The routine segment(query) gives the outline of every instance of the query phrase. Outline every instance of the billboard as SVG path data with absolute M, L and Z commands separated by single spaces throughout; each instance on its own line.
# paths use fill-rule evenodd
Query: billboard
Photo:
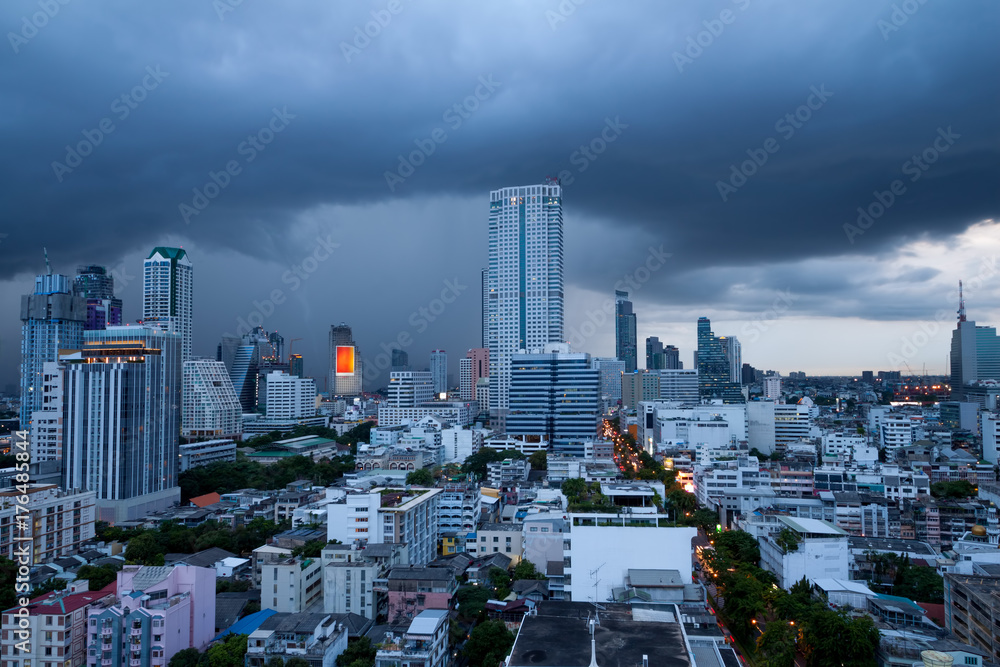
M 355 348 L 352 346 L 336 346 L 336 376 L 349 376 L 354 375 L 355 369 Z

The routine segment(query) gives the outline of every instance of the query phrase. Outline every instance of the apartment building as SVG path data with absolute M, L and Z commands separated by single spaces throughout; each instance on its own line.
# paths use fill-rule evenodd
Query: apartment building
M 26 490 L 28 514 L 19 510 L 20 505 L 14 500 L 24 494 L 14 488 L 0 492 L 0 555 L 16 560 L 14 556 L 15 550 L 23 549 L 23 537 L 30 534 L 31 564 L 43 563 L 77 550 L 79 545 L 95 537 L 95 495 L 94 491 L 67 492 L 52 484 L 30 484 Z M 29 532 L 19 529 L 19 524 L 30 528 Z
M 260 588 L 261 594 L 261 608 L 272 609 L 280 613 L 302 613 L 322 598 L 323 592 L 322 564 L 319 558 L 297 558 L 293 557 L 262 564 L 260 568 L 261 572 Z

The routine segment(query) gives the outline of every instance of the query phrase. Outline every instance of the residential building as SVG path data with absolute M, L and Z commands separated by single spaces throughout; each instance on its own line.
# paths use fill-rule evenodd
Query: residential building
M 212 440 L 193 442 L 179 445 L 179 472 L 183 472 L 191 468 L 207 465 L 218 461 L 235 462 L 236 458 L 237 446 L 235 441 L 231 439 L 214 439 Z
M 944 574 L 946 628 L 959 640 L 989 653 L 991 661 L 1000 663 L 1000 580 L 1000 576 L 972 576 Z
M 266 544 L 253 550 L 251 554 L 251 565 L 253 572 L 253 584 L 255 588 L 261 589 L 262 574 L 264 566 L 271 565 L 287 560 L 292 557 L 292 553 L 291 549 L 277 546 L 273 544 Z
M 466 357 L 460 360 L 460 398 L 465 401 L 477 400 L 476 393 L 476 386 L 479 380 L 483 378 L 489 379 L 489 350 L 485 348 L 473 348 L 468 350 Z
M 79 267 L 73 283 L 73 295 L 86 299 L 87 305 L 87 316 L 85 324 L 85 330 L 101 329 L 122 324 L 122 301 L 114 295 L 114 279 L 103 266 L 92 265 Z
M 336 663 L 336 658 L 346 650 L 348 643 L 348 631 L 344 624 L 337 621 L 331 614 L 311 613 L 279 613 L 267 617 L 248 637 L 244 667 L 265 667 L 276 659 L 286 662 L 296 658 L 303 660 L 312 667 L 333 667 Z
M 464 463 L 465 459 L 479 451 L 483 444 L 487 430 L 472 428 L 459 428 L 451 427 L 442 429 L 440 433 L 443 452 L 443 463 Z
M 616 358 L 625 363 L 625 373 L 634 373 L 637 369 L 637 336 L 636 317 L 627 291 L 615 290 L 616 339 Z
M 496 415 L 502 429 L 510 390 L 512 356 L 522 350 L 539 349 L 549 343 L 564 341 L 564 261 L 561 187 L 557 179 L 547 179 L 544 184 L 501 188 L 490 193 L 487 319 L 488 326 L 486 347 L 490 349 L 490 414 Z
M 406 632 L 400 637 L 393 636 L 388 642 L 383 643 L 376 654 L 375 667 L 445 667 L 448 663 L 449 620 L 447 611 L 435 609 L 427 609 L 416 615 L 410 623 Z
M 166 666 L 177 652 L 189 648 L 204 650 L 215 634 L 215 569 L 185 565 L 171 566 L 150 566 L 126 565 L 117 575 L 117 592 L 113 602 L 92 604 L 88 610 L 88 638 L 87 667 L 114 665 L 148 665 L 152 667 Z
M 436 398 L 435 393 L 434 379 L 432 373 L 428 371 L 403 371 L 399 372 L 391 372 L 388 389 L 388 405 L 397 408 L 412 408 L 431 401 Z
M 740 403 L 744 400 L 740 385 L 739 364 L 735 365 L 737 375 L 733 375 L 734 356 L 738 349 L 738 343 L 729 343 L 727 338 L 715 336 L 711 329 L 711 323 L 708 318 L 702 317 L 698 319 L 698 348 L 696 354 L 699 383 L 699 392 L 702 398 L 722 400 L 726 403 Z
M 432 379 L 433 390 L 436 398 L 442 394 L 446 394 L 448 390 L 447 371 L 447 354 L 445 350 L 432 350 L 430 357 L 430 371 Z
M 503 459 L 505 460 L 487 463 L 487 478 L 486 482 L 489 487 L 496 489 L 511 489 L 527 481 L 530 468 L 528 461 L 524 459 Z
M 361 354 L 353 339 L 352 328 L 343 322 L 338 325 L 331 325 L 330 338 L 329 396 L 356 396 L 361 394 L 363 390 L 363 372 Z
M 279 371 L 275 371 L 267 374 L 266 397 L 267 406 L 266 412 L 268 419 L 286 420 L 312 418 L 316 416 L 316 408 L 317 396 L 315 381 L 311 378 L 301 378 Z
M 32 413 L 29 434 L 29 445 L 32 462 L 51 461 L 61 461 L 63 445 L 63 373 L 57 361 L 47 362 L 42 365 L 41 385 L 34 390 L 40 392 L 40 409 Z
M 180 362 L 188 361 L 192 355 L 193 283 L 193 267 L 185 250 L 179 248 L 155 247 L 143 262 L 143 304 L 142 319 L 144 325 L 180 335 Z
M 438 525 L 439 499 L 442 489 L 401 489 L 375 488 L 370 491 L 349 493 L 327 505 L 328 529 L 328 540 L 337 540 L 343 543 L 350 543 L 356 540 L 367 540 L 369 544 L 405 544 L 408 548 L 409 562 L 418 565 L 426 564 L 436 557 L 438 539 Z
M 387 574 L 392 567 L 407 564 L 408 556 L 405 544 L 372 544 L 356 542 L 349 544 L 329 544 L 322 550 L 324 611 L 328 613 L 353 613 L 372 619 L 387 613 Z
M 447 610 L 451 608 L 452 599 L 458 588 L 458 581 L 450 568 L 411 565 L 394 566 L 389 572 L 386 579 L 388 598 L 387 620 L 394 624 L 415 617 L 426 609 Z
M 95 495 L 93 491 L 67 492 L 52 484 L 30 484 L 21 489 L 15 488 L 0 490 L 0 555 L 17 562 L 21 553 L 25 553 L 26 541 L 31 564 L 49 562 L 61 556 L 75 552 L 86 542 L 95 537 Z M 23 523 L 30 527 L 28 533 L 15 527 Z M 26 496 L 28 500 L 25 504 L 18 501 Z
M 994 413 L 984 412 L 982 415 L 982 429 L 983 459 L 992 463 L 995 465 L 1000 463 L 1000 415 Z
M 475 398 L 479 411 L 487 410 L 490 400 L 489 395 L 490 389 L 489 378 L 481 378 L 476 382 L 475 393 Z
M 506 433 L 513 435 L 535 435 L 544 437 L 556 446 L 595 438 L 600 418 L 599 373 L 591 367 L 590 355 L 585 353 L 570 353 L 566 344 L 549 344 L 542 351 L 511 355 L 510 360 L 509 394 Z
M 397 426 L 419 421 L 429 417 L 438 418 L 459 427 L 470 426 L 479 412 L 479 405 L 473 402 L 467 403 L 456 401 L 434 401 L 420 404 L 414 407 L 395 407 L 391 405 L 380 405 L 378 409 L 378 423 L 382 426 Z
M 459 533 L 464 534 L 475 532 L 481 516 L 480 494 L 478 485 L 471 482 L 453 483 L 446 484 L 439 498 L 438 521 L 440 533 Z
M 763 384 L 764 398 L 768 400 L 773 400 L 778 401 L 781 397 L 781 377 L 776 375 L 774 376 L 765 376 Z
M 818 579 L 849 579 L 849 545 L 847 532 L 826 521 L 815 519 L 778 516 L 777 530 L 760 538 L 761 567 L 775 574 L 779 585 L 786 590 L 805 577 L 811 583 Z
M 261 608 L 272 609 L 280 613 L 302 613 L 323 598 L 323 575 L 321 558 L 292 557 L 271 562 L 259 563 L 260 571 Z
M 69 277 L 63 275 L 49 273 L 35 277 L 33 294 L 21 296 L 20 315 L 22 326 L 20 379 L 20 411 L 19 418 L 22 430 L 28 428 L 34 412 L 46 409 L 42 403 L 44 366 L 46 362 L 56 362 L 60 350 L 79 348 L 82 344 L 87 312 L 86 300 L 71 293 Z
M 522 531 L 522 523 L 495 523 L 489 522 L 484 524 L 476 531 L 476 547 L 475 551 L 469 546 L 468 551 L 476 556 L 485 556 L 495 553 L 500 553 L 510 557 L 512 566 L 518 564 L 524 555 L 524 537 Z
M 141 518 L 150 512 L 165 509 L 179 501 L 178 475 L 181 392 L 180 335 L 145 326 L 119 326 L 85 332 L 84 348 L 59 355 L 65 369 L 64 392 L 64 415 L 63 488 L 95 490 L 99 520 L 114 523 Z
M 260 350 L 256 342 L 250 339 L 248 334 L 242 337 L 224 336 L 217 349 L 217 361 L 222 361 L 227 369 L 231 383 L 240 403 L 243 413 L 253 413 L 257 410 L 259 373 L 261 362 Z
M 183 363 L 182 420 L 181 434 L 187 439 L 218 438 L 238 438 L 242 432 L 242 406 L 233 386 L 230 376 L 223 362 L 206 359 L 193 359 Z

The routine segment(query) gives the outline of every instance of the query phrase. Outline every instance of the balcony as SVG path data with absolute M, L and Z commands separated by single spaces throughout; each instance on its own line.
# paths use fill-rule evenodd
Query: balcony
M 101 635 L 104 636 L 111 636 L 113 633 L 113 628 L 109 626 L 106 626 L 101 628 Z
M 141 658 L 133 658 L 135 659 L 130 659 L 129 663 L 130 667 L 141 667 L 142 662 Z

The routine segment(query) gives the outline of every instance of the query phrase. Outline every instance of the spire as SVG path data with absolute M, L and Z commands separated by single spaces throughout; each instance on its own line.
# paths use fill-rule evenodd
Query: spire
M 960 279 L 959 284 L 959 291 L 960 303 L 958 313 L 958 322 L 966 322 L 966 316 L 962 282 Z

